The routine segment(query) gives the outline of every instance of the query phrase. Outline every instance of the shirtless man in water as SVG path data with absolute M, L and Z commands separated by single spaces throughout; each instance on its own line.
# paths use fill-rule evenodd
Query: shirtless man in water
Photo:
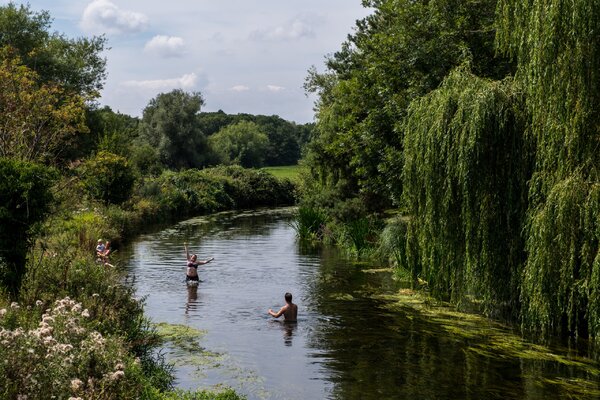
M 297 322 L 297 305 L 292 302 L 292 294 L 288 292 L 285 294 L 285 298 L 286 304 L 277 312 L 275 312 L 271 309 L 268 310 L 268 313 L 275 318 L 277 318 L 284 314 L 285 322 Z
M 204 260 L 197 260 L 197 254 L 190 255 L 188 250 L 187 243 L 184 243 L 184 247 L 186 252 L 187 265 L 186 282 L 192 281 L 195 282 L 199 281 L 197 270 L 199 265 L 206 264 L 215 259 L 214 257 Z

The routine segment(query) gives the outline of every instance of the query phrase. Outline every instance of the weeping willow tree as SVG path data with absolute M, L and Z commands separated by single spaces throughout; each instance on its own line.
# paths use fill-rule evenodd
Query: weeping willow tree
M 524 261 L 524 247 L 520 232 L 527 202 L 526 182 L 531 172 L 531 151 L 523 134 L 525 119 L 522 113 L 522 97 L 511 79 L 496 81 L 476 77 L 464 66 L 452 72 L 438 89 L 412 103 L 405 124 L 404 155 L 404 199 L 411 217 L 407 235 L 407 257 L 412 274 L 427 281 L 434 294 L 459 303 L 469 294 L 483 300 L 487 314 L 513 318 L 518 309 L 518 293 L 520 272 Z
M 522 84 L 527 99 L 526 106 L 532 118 L 527 132 L 535 143 L 535 169 L 529 185 L 529 205 L 525 228 L 527 259 L 522 277 L 522 319 L 524 327 L 542 332 L 598 336 L 600 332 L 600 36 L 600 0 L 500 0 L 498 4 L 498 24 L 497 41 L 501 49 L 518 61 L 517 79 Z

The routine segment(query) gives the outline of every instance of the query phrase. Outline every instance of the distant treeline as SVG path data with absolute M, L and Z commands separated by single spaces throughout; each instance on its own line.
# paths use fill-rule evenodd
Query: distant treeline
M 60 154 L 63 163 L 85 158 L 99 151 L 108 151 L 128 158 L 137 166 L 142 174 L 156 174 L 165 169 L 201 168 L 223 164 L 250 167 L 276 166 L 297 164 L 307 143 L 310 139 L 314 124 L 298 124 L 285 120 L 278 116 L 271 116 L 244 114 L 227 114 L 222 111 L 214 112 L 198 112 L 203 101 L 200 93 L 187 93 L 179 90 L 157 95 L 145 110 L 142 119 L 113 111 L 109 106 L 86 109 L 86 122 L 87 132 L 73 137 L 69 145 Z

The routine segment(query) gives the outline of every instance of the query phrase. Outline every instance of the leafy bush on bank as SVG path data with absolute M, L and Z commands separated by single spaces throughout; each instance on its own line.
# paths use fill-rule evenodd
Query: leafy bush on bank
M 132 197 L 116 205 L 101 199 L 85 185 L 78 174 L 64 177 L 56 182 L 52 215 L 45 223 L 28 256 L 21 287 L 14 304 L 5 292 L 0 298 L 0 359 L 10 361 L 0 366 L 0 398 L 18 398 L 39 399 L 51 397 L 64 398 L 118 399 L 125 398 L 164 399 L 199 399 L 236 400 L 241 398 L 233 391 L 226 390 L 216 393 L 204 391 L 192 392 L 171 391 L 173 382 L 172 369 L 155 352 L 161 341 L 154 328 L 144 316 L 142 303 L 134 298 L 133 285 L 118 268 L 109 268 L 94 261 L 95 240 L 102 238 L 117 242 L 131 237 L 153 223 L 173 222 L 189 216 L 230 209 L 291 204 L 295 198 L 295 188 L 291 182 L 278 180 L 268 173 L 236 167 L 224 167 L 204 170 L 167 171 L 155 178 L 149 178 L 137 184 Z

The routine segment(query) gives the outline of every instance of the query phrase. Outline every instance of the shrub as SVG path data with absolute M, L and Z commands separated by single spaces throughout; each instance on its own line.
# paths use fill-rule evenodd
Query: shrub
M 0 359 L 5 360 L 0 365 L 0 385 L 3 389 L 3 398 L 26 398 L 30 400 L 53 398 L 64 398 L 69 394 L 73 397 L 103 399 L 137 398 L 141 393 L 144 386 L 144 379 L 140 363 L 128 355 L 120 339 L 116 336 L 104 335 L 91 327 L 90 311 L 81 304 L 67 297 L 54 303 L 53 307 L 42 311 L 43 302 L 37 301 L 35 310 L 31 313 L 38 315 L 36 326 L 5 328 L 5 322 L 15 318 L 15 314 L 28 313 L 15 302 L 10 308 L 0 310 L 0 323 L 3 327 L 0 333 Z
M 126 158 L 105 151 L 101 151 L 95 157 L 88 160 L 80 167 L 80 173 L 85 187 L 92 198 L 103 201 L 106 204 L 120 204 L 128 199 L 132 191 L 133 185 L 135 180 L 133 170 Z
M 378 255 L 387 262 L 391 260 L 392 264 L 396 266 L 396 274 L 403 278 L 408 278 L 411 274 L 407 257 L 407 245 L 406 238 L 408 226 L 408 218 L 396 217 L 387 222 L 379 237 L 378 250 L 377 248 Z
M 296 195 L 295 190 L 295 185 L 288 179 L 279 180 L 267 172 L 261 170 L 247 169 L 237 166 L 222 166 L 204 170 L 205 173 L 216 177 L 226 178 L 228 183 L 225 188 L 227 192 L 234 201 L 237 209 L 260 207 L 263 206 L 276 206 L 294 204 Z
M 50 190 L 56 174 L 44 166 L 28 162 L 0 158 L 0 282 L 4 283 L 11 291 L 15 292 L 19 286 L 24 273 L 27 254 L 33 236 L 48 213 L 52 199 Z
M 323 228 L 326 222 L 326 218 L 325 214 L 322 210 L 305 206 L 300 206 L 296 214 L 292 223 L 292 226 L 299 238 L 303 240 L 317 240 L 321 238 L 323 233 Z

